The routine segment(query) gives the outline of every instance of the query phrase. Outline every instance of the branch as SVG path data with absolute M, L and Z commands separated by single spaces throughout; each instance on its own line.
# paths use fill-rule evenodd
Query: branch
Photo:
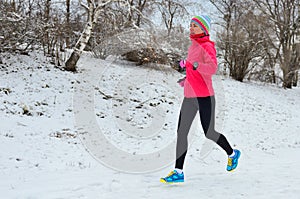
M 222 15 L 226 15 L 225 14 L 219 7 L 214 0 L 209 0 L 215 7 Z
M 87 12 L 89 9 L 90 8 L 86 5 L 82 3 L 80 5 L 85 9 L 86 9 Z

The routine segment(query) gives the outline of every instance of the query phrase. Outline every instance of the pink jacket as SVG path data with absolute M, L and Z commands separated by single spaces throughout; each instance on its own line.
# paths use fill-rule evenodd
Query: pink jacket
M 184 85 L 184 95 L 186 98 L 214 96 L 214 90 L 212 84 L 212 75 L 216 74 L 217 68 L 217 64 L 216 51 L 214 46 L 214 42 L 210 41 L 209 36 L 199 37 L 191 36 L 192 43 L 188 50 L 188 54 L 186 62 L 186 79 Z M 193 65 L 198 66 L 194 71 Z

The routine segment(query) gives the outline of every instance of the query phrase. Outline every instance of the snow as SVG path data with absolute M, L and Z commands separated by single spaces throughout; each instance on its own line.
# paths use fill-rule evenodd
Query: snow
M 103 198 L 107 199 L 120 197 L 131 198 L 227 198 L 300 198 L 300 163 L 299 159 L 300 145 L 299 131 L 300 127 L 300 88 L 285 90 L 276 86 L 252 82 L 240 83 L 218 75 L 214 77 L 217 105 L 217 119 L 216 129 L 224 134 L 235 148 L 240 149 L 242 153 L 239 166 L 235 172 L 229 173 L 225 170 L 227 159 L 226 154 L 216 145 L 204 138 L 197 116 L 192 127 L 189 140 L 190 146 L 185 165 L 186 182 L 181 185 L 168 186 L 160 183 L 159 178 L 167 175 L 173 167 L 177 121 L 183 92 L 176 82 L 182 75 L 168 68 L 138 67 L 131 63 L 111 57 L 106 60 L 95 59 L 87 55 L 80 59 L 78 73 L 65 72 L 53 67 L 40 53 L 31 53 L 31 56 L 3 54 L 0 84 L 0 108 L 1 112 L 0 145 L 0 189 L 2 198 Z

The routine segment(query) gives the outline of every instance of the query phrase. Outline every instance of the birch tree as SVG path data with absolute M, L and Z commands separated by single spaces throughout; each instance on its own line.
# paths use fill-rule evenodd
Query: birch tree
M 104 10 L 105 6 L 113 2 L 124 2 L 124 6 L 126 2 L 122 0 L 86 0 L 87 5 L 83 3 L 81 4 L 85 9 L 87 13 L 87 21 L 84 29 L 71 54 L 71 55 L 65 64 L 65 70 L 75 72 L 76 70 L 76 65 L 90 38 L 95 25 L 100 14 L 100 12 Z

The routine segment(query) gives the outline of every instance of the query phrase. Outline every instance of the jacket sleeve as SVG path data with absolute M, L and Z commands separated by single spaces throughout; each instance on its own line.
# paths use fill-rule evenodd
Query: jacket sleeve
M 211 45 L 202 45 L 200 46 L 202 53 L 203 59 L 204 57 L 203 62 L 199 63 L 199 65 L 197 69 L 198 72 L 202 74 L 207 74 L 212 75 L 216 73 L 218 68 L 217 60 L 216 55 L 216 50 L 214 46 L 215 45 L 209 44 Z

